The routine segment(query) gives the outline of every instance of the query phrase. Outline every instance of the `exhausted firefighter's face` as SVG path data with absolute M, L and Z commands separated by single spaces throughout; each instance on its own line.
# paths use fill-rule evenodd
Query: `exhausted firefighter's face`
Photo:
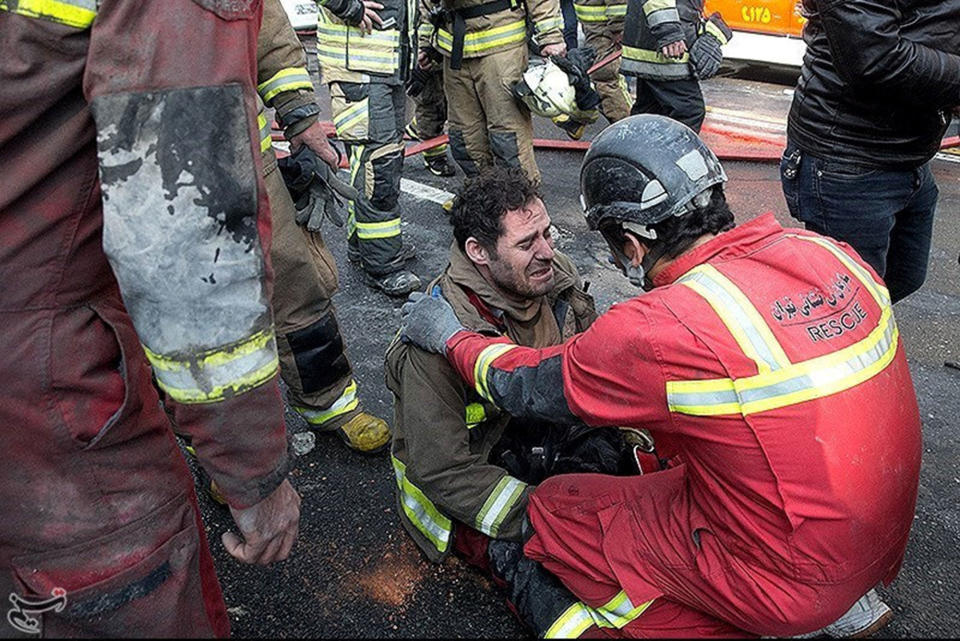
M 533 198 L 528 204 L 519 209 L 507 211 L 501 221 L 502 234 L 498 239 L 494 250 L 487 252 L 490 276 L 496 285 L 507 293 L 532 298 L 548 294 L 554 288 L 554 271 L 552 263 L 554 256 L 554 244 L 550 228 L 551 222 L 543 202 L 538 198 Z

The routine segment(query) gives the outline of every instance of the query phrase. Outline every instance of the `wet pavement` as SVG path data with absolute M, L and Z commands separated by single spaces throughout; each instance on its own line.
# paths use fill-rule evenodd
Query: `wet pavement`
M 426 563 L 397 521 L 393 473 L 387 455 L 367 457 L 350 453 L 337 436 L 318 434 L 312 450 L 303 436 L 291 479 L 303 497 L 300 537 L 291 559 L 271 568 L 245 567 L 227 556 L 219 536 L 230 524 L 229 512 L 200 497 L 235 636 L 256 637 L 520 637 L 526 634 L 505 606 L 503 594 L 479 573 L 454 558 L 439 566 Z M 960 626 L 960 544 L 960 370 L 945 367 L 945 361 L 960 361 L 960 164 L 936 159 L 934 169 L 941 192 L 928 280 L 923 289 L 894 308 L 910 361 L 924 424 L 924 457 L 917 513 L 904 566 L 896 583 L 880 591 L 897 615 L 882 635 L 894 638 L 953 637 Z M 383 382 L 383 352 L 398 326 L 400 302 L 370 290 L 346 259 L 344 231 L 328 225 L 323 231 L 340 267 L 341 287 L 334 301 L 366 411 L 391 419 L 391 400 Z M 570 255 L 591 287 L 600 310 L 637 292 L 606 262 L 607 250 L 599 235 L 587 231 L 576 200 L 580 152 L 538 151 L 545 202 L 557 228 L 559 248 Z M 711 126 L 742 129 L 762 136 L 781 137 L 791 87 L 726 77 L 705 83 Z M 724 163 L 730 179 L 726 192 L 740 223 L 770 210 L 786 226 L 797 226 L 787 215 L 776 164 L 729 161 Z M 438 203 L 403 193 L 403 236 L 418 247 L 418 258 L 409 265 L 425 281 L 444 268 L 451 235 L 446 216 Z M 404 178 L 447 191 L 455 190 L 462 177 L 441 180 L 426 172 L 418 156 L 406 160 Z M 544 119 L 537 120 L 538 136 L 560 139 L 563 134 Z M 287 411 L 290 436 L 309 430 L 303 420 Z M 600 123 L 592 126 L 587 137 L 601 130 Z

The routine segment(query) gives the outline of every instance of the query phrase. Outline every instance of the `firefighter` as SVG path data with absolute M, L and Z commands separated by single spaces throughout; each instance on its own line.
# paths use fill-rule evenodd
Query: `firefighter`
M 442 136 L 447 119 L 448 108 L 443 86 L 442 57 L 436 50 L 431 47 L 429 41 L 433 28 L 429 21 L 423 19 L 433 6 L 428 0 L 419 0 L 421 18 L 418 27 L 419 49 L 417 63 L 412 71 L 407 91 L 415 106 L 415 115 L 404 131 L 411 138 L 417 140 L 427 140 Z M 457 172 L 448 158 L 448 144 L 444 143 L 422 152 L 424 167 L 438 177 L 452 177 Z
M 533 491 L 528 512 L 533 532 L 524 549 L 592 608 L 622 594 L 645 612 L 623 627 L 621 634 L 642 636 L 793 635 L 819 630 L 836 637 L 872 633 L 893 616 L 872 588 L 895 577 L 902 562 L 916 503 L 921 452 L 920 420 L 913 386 L 887 290 L 874 271 L 847 246 L 810 232 L 782 229 L 769 213 L 736 228 L 721 187 L 726 177 L 716 158 L 690 129 L 662 116 L 633 116 L 609 127 L 592 143 L 581 168 L 581 189 L 589 226 L 600 230 L 624 273 L 649 293 L 621 302 L 566 344 L 537 350 L 465 330 L 442 297 L 421 296 L 406 306 L 403 337 L 431 351 L 441 352 L 481 397 L 512 415 L 648 428 L 668 469 L 612 482 L 604 476 L 573 475 L 550 478 Z M 569 623 L 574 631 L 591 622 L 574 612 Z
M 320 7 L 317 36 L 317 50 L 321 74 L 329 87 L 333 120 L 338 139 L 347 147 L 352 185 L 359 191 L 361 197 L 348 203 L 348 258 L 364 270 L 366 283 L 390 296 L 403 296 L 419 287 L 421 281 L 403 265 L 415 256 L 415 247 L 403 243 L 401 234 L 400 183 L 404 153 L 403 138 L 405 102 L 404 86 L 415 47 L 414 17 L 405 0 L 384 0 L 384 4 L 368 0 L 331 0 Z
M 316 211 L 314 221 L 308 215 L 324 206 L 323 202 L 305 202 L 303 215 L 296 210 L 279 171 L 265 114 L 262 110 L 258 117 L 261 129 L 265 184 L 271 205 L 273 232 L 271 255 L 275 276 L 273 301 L 281 374 L 288 389 L 288 402 L 313 427 L 321 431 L 338 433 L 350 448 L 367 453 L 382 449 L 389 441 L 389 428 L 384 421 L 363 411 L 331 299 L 337 287 L 337 270 L 333 257 L 325 245 L 318 227 L 324 211 Z M 264 103 L 274 109 L 295 154 L 314 154 L 336 171 L 338 159 L 318 121 L 319 110 L 302 47 L 279 0 L 265 0 L 258 50 L 258 91 Z M 295 220 L 303 219 L 303 228 L 298 228 Z
M 708 78 L 717 73 L 722 57 L 720 47 L 732 38 L 732 34 L 717 13 L 708 20 L 702 20 L 703 0 L 641 0 L 629 5 L 623 32 L 622 59 L 620 65 L 620 73 L 636 77 L 637 87 L 636 100 L 631 110 L 632 114 L 648 113 L 665 115 L 681 122 L 698 132 L 705 117 L 705 105 L 699 81 Z
M 623 35 L 624 20 L 627 12 L 627 3 L 616 0 L 579 0 L 574 3 L 577 19 L 583 28 L 586 45 L 594 49 L 597 62 L 619 50 Z M 632 101 L 625 79 L 619 73 L 620 60 L 615 60 L 599 68 L 590 76 L 602 98 L 600 111 L 609 122 L 613 123 L 629 115 Z
M 4 168 L 0 183 L 0 266 L 4 390 L 0 402 L 0 445 L 7 462 L 0 467 L 0 594 L 36 600 L 64 597 L 62 608 L 19 620 L 28 631 L 49 636 L 228 636 L 229 622 L 200 520 L 190 473 L 179 451 L 151 379 L 151 364 L 181 430 L 191 436 L 201 463 L 224 492 L 243 539 L 229 532 L 222 539 L 228 552 L 246 562 L 267 563 L 287 557 L 298 533 L 299 498 L 288 481 L 283 407 L 276 379 L 278 360 L 270 306 L 269 221 L 259 155 L 254 64 L 261 9 L 258 2 L 211 3 L 177 0 L 161 3 L 63 1 L 0 3 L 0 38 L 17 57 L 0 63 L 0 91 L 4 108 L 0 137 Z
M 430 561 L 441 562 L 452 552 L 507 581 L 514 608 L 539 636 L 577 600 L 536 564 L 521 560 L 521 530 L 529 494 L 546 476 L 571 471 L 617 473 L 632 454 L 618 431 L 535 423 L 500 412 L 462 382 L 454 369 L 441 357 L 394 340 L 386 354 L 387 387 L 393 392 L 396 430 L 392 445 L 392 458 L 397 480 L 398 512 L 404 527 Z M 554 249 L 549 217 L 534 185 L 519 168 L 490 167 L 465 183 L 450 214 L 455 236 L 447 268 L 427 289 L 438 288 L 454 307 L 459 321 L 477 331 L 506 336 L 519 344 L 535 347 L 553 346 L 587 328 L 596 316 L 593 302 L 570 259 Z
M 527 19 L 532 25 L 534 42 L 543 56 L 562 55 L 566 52 L 562 32 L 563 24 L 557 0 L 441 0 L 438 11 L 432 11 L 436 25 L 431 40 L 431 45 L 443 55 L 444 89 L 449 107 L 448 129 L 452 156 L 468 176 L 476 175 L 481 167 L 495 163 L 510 166 L 521 166 L 532 180 L 538 183 L 540 176 L 534 157 L 532 120 L 529 110 L 512 98 L 511 89 L 527 68 Z

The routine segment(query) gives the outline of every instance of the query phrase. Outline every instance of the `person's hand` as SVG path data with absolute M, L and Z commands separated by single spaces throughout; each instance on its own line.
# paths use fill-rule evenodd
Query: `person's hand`
M 401 320 L 400 337 L 402 342 L 411 343 L 424 350 L 432 353 L 445 354 L 447 341 L 458 332 L 465 329 L 446 300 L 441 294 L 439 286 L 435 286 L 431 295 L 420 292 L 413 292 L 401 309 Z
M 299 525 L 301 499 L 288 480 L 284 480 L 271 494 L 253 506 L 243 509 L 229 508 L 235 522 L 243 538 L 232 532 L 223 533 L 222 541 L 229 554 L 244 563 L 264 565 L 283 560 L 288 557 L 297 537 Z
M 541 56 L 547 58 L 551 56 L 559 56 L 561 57 L 565 55 L 567 51 L 565 43 L 546 45 L 541 48 Z
M 372 33 L 374 24 L 378 25 L 382 25 L 382 20 L 377 11 L 385 8 L 381 3 L 370 0 L 361 0 L 364 7 L 364 14 L 361 20 L 360 30 L 364 33 Z
M 418 53 L 417 63 L 418 67 L 424 70 L 429 70 L 433 63 L 430 57 L 424 50 L 420 50 Z
M 305 145 L 315 152 L 321 159 L 335 171 L 339 168 L 339 156 L 336 151 L 330 143 L 326 134 L 320 122 L 318 121 L 311 125 L 307 129 L 290 139 L 291 147 L 291 152 L 295 152 L 301 147 Z
M 661 52 L 665 57 L 672 58 L 678 58 L 688 51 L 684 40 L 682 39 L 664 46 L 661 50 Z

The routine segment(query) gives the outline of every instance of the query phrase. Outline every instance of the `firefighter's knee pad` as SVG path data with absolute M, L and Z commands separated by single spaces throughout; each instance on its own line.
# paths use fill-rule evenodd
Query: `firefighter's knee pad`
M 403 150 L 401 145 L 388 145 L 375 150 L 370 153 L 369 162 L 372 173 L 372 186 L 368 195 L 370 205 L 376 209 L 384 211 L 393 211 L 397 207 L 399 196 L 403 159 Z
M 490 131 L 488 135 L 492 154 L 498 163 L 509 167 L 521 167 L 520 154 L 517 136 L 516 132 L 508 131 Z
M 462 130 L 450 128 L 448 132 L 449 143 L 452 156 L 467 176 L 476 176 L 479 172 L 479 167 L 477 162 L 469 155 Z
M 314 393 L 324 390 L 351 373 L 351 369 L 344 350 L 344 346 L 337 321 L 329 302 L 325 301 L 326 310 L 322 312 L 318 319 L 306 327 L 296 331 L 288 333 L 285 337 L 293 354 L 303 393 Z

